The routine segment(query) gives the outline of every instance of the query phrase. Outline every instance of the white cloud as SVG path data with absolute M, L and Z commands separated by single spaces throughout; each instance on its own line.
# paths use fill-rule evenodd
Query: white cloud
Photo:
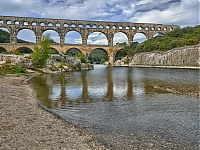
M 134 21 L 142 23 L 156 23 L 169 24 L 173 24 L 183 26 L 181 27 L 188 26 L 193 26 L 199 24 L 199 15 L 198 13 L 199 9 L 199 5 L 198 1 L 194 0 L 189 0 L 191 1 L 186 0 L 182 0 L 181 3 L 176 3 L 169 8 L 165 10 L 162 11 L 157 9 L 151 10 L 147 12 L 137 12 L 134 17 L 130 18 L 130 21 Z

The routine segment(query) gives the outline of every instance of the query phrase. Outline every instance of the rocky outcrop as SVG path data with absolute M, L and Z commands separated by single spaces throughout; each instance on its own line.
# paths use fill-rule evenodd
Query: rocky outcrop
M 140 66 L 159 67 L 165 67 L 184 68 L 195 68 L 200 69 L 200 45 L 194 45 L 192 46 L 187 46 L 179 48 L 176 48 L 163 53 L 153 52 L 146 52 L 135 54 L 131 59 L 131 63 L 130 61 L 129 66 Z
M 88 63 L 81 63 L 80 59 L 71 56 L 54 54 L 55 55 L 51 55 L 51 57 L 47 60 L 46 67 L 41 69 L 43 72 L 50 73 L 64 71 L 70 71 L 77 70 L 86 69 L 88 70 L 93 69 L 93 65 L 92 65 Z M 28 69 L 33 68 L 34 68 L 34 65 L 32 60 L 29 54 L 22 55 L 6 54 L 0 54 L 0 61 L 3 62 L 11 63 L 13 65 L 18 65 Z

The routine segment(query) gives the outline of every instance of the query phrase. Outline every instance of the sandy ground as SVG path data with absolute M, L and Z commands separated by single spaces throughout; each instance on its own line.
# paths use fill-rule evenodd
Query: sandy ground
M 35 98 L 34 93 L 30 87 L 25 81 L 30 77 L 26 76 L 19 76 L 21 77 L 13 76 L 0 76 L 0 150 L 10 150 L 15 149 L 20 150 L 22 149 L 27 150 L 31 149 L 32 150 L 44 150 L 42 149 L 48 150 L 50 149 L 55 150 L 59 149 L 66 150 L 101 150 L 105 149 L 104 146 L 96 142 L 94 137 L 82 129 L 62 120 L 57 118 L 56 116 L 45 111 L 40 108 L 37 104 L 37 99 Z

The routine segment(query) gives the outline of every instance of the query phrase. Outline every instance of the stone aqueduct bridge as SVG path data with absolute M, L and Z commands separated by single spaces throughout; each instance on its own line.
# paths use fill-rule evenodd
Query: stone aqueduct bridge
M 118 22 L 93 21 L 81 20 L 71 20 L 61 19 L 39 18 L 19 17 L 11 16 L 0 16 L 0 28 L 2 27 L 7 28 L 10 33 L 10 44 L 0 44 L 0 46 L 4 48 L 9 52 L 14 51 L 23 47 L 29 48 L 33 50 L 33 47 L 41 41 L 41 37 L 43 33 L 47 30 L 54 30 L 59 34 L 60 38 L 60 43 L 52 45 L 52 48 L 54 48 L 60 53 L 66 53 L 66 51 L 72 48 L 79 49 L 83 53 L 89 54 L 93 49 L 100 48 L 106 51 L 109 61 L 113 63 L 114 56 L 118 50 L 122 49 L 122 47 L 113 45 L 113 40 L 115 33 L 121 32 L 127 35 L 129 45 L 132 42 L 135 34 L 138 33 L 143 33 L 147 39 L 151 38 L 157 33 L 164 34 L 175 29 L 180 27 L 176 25 L 149 24 L 145 23 Z M 35 34 L 36 38 L 36 43 L 27 43 L 29 44 L 22 43 L 24 44 L 17 43 L 17 35 L 19 31 L 24 29 L 28 29 L 32 30 Z M 99 32 L 103 33 L 106 37 L 108 41 L 108 45 L 87 45 L 87 40 L 89 35 L 94 32 Z M 79 32 L 82 38 L 82 44 L 64 44 L 65 36 L 69 31 L 75 31 Z

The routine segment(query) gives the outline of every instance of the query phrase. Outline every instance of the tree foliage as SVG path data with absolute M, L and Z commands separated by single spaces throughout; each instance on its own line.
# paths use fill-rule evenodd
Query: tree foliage
M 81 61 L 81 63 L 84 63 L 88 62 L 86 55 L 79 53 L 75 56 L 75 57 L 79 58 Z
M 46 64 L 47 59 L 50 57 L 51 50 L 50 45 L 51 47 L 51 42 L 50 35 L 46 34 L 48 35 L 42 36 L 42 39 L 40 43 L 39 42 L 39 46 L 35 46 L 34 51 L 31 55 L 31 57 L 35 66 L 39 68 L 41 68 L 45 66 Z

